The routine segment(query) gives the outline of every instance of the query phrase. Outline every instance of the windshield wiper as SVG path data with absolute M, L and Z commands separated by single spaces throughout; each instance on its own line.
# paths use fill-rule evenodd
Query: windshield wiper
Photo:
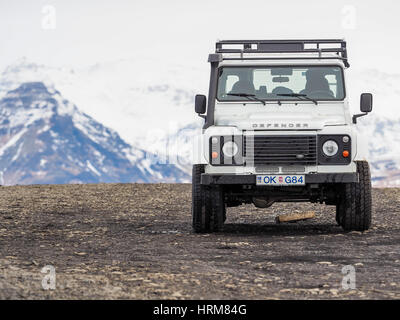
M 292 93 L 288 94 L 277 94 L 277 96 L 295 97 L 296 97 L 302 100 L 301 98 L 305 98 L 306 100 L 311 101 L 317 105 L 318 105 L 318 104 L 317 100 L 313 99 L 309 97 L 305 94 Z
M 262 100 L 258 98 L 253 94 L 241 93 L 229 93 L 226 95 L 232 96 L 245 97 L 252 101 L 258 101 L 262 103 L 264 105 L 266 105 L 265 101 Z M 255 100 L 251 100 L 252 97 Z

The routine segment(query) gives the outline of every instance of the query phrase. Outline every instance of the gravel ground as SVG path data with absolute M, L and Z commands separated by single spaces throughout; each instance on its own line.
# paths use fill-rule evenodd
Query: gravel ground
M 187 184 L 99 184 L 95 185 L 50 185 L 0 187 L 0 299 L 121 299 L 360 299 L 400 299 L 400 189 L 373 189 L 374 210 L 373 225 L 369 231 L 344 233 L 335 223 L 334 207 L 314 204 L 275 204 L 267 209 L 257 209 L 251 205 L 228 209 L 224 231 L 216 234 L 192 234 L 190 212 L 191 186 Z M 316 211 L 316 218 L 296 223 L 275 224 L 275 215 L 309 210 Z M 46 275 L 40 271 L 46 265 L 54 265 L 56 273 L 56 289 L 47 291 L 42 288 L 42 278 Z M 342 289 L 342 268 L 350 264 L 356 269 L 356 289 Z

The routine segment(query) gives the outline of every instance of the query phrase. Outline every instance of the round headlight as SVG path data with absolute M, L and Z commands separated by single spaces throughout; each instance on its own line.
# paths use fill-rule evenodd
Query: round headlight
M 225 156 L 230 157 L 234 157 L 238 152 L 238 146 L 235 142 L 231 141 L 227 141 L 223 146 L 222 150 Z
M 335 141 L 331 140 L 328 140 L 323 144 L 322 149 L 323 151 L 326 156 L 333 156 L 337 154 L 338 150 L 338 145 Z

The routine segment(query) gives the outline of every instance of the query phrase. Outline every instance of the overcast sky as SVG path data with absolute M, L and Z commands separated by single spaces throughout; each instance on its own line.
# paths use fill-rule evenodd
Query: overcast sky
M 32 61 L 54 66 L 84 66 L 99 62 L 125 58 L 133 58 L 148 55 L 169 61 L 181 60 L 189 64 L 204 63 L 208 54 L 214 47 L 215 39 L 233 39 L 326 38 L 340 38 L 345 37 L 348 41 L 350 64 L 357 69 L 369 67 L 393 73 L 400 73 L 399 44 L 400 21 L 399 16 L 400 2 L 392 0 L 370 1 L 307 1 L 281 0 L 277 1 L 263 0 L 222 1 L 212 0 L 193 1 L 187 0 L 80 0 L 0 0 L 0 69 L 24 56 Z

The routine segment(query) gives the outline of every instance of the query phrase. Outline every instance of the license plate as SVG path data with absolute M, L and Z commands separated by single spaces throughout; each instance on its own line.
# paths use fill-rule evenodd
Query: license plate
M 305 176 L 303 175 L 257 175 L 256 180 L 256 184 L 259 185 L 265 185 L 280 186 L 301 185 L 305 185 Z

